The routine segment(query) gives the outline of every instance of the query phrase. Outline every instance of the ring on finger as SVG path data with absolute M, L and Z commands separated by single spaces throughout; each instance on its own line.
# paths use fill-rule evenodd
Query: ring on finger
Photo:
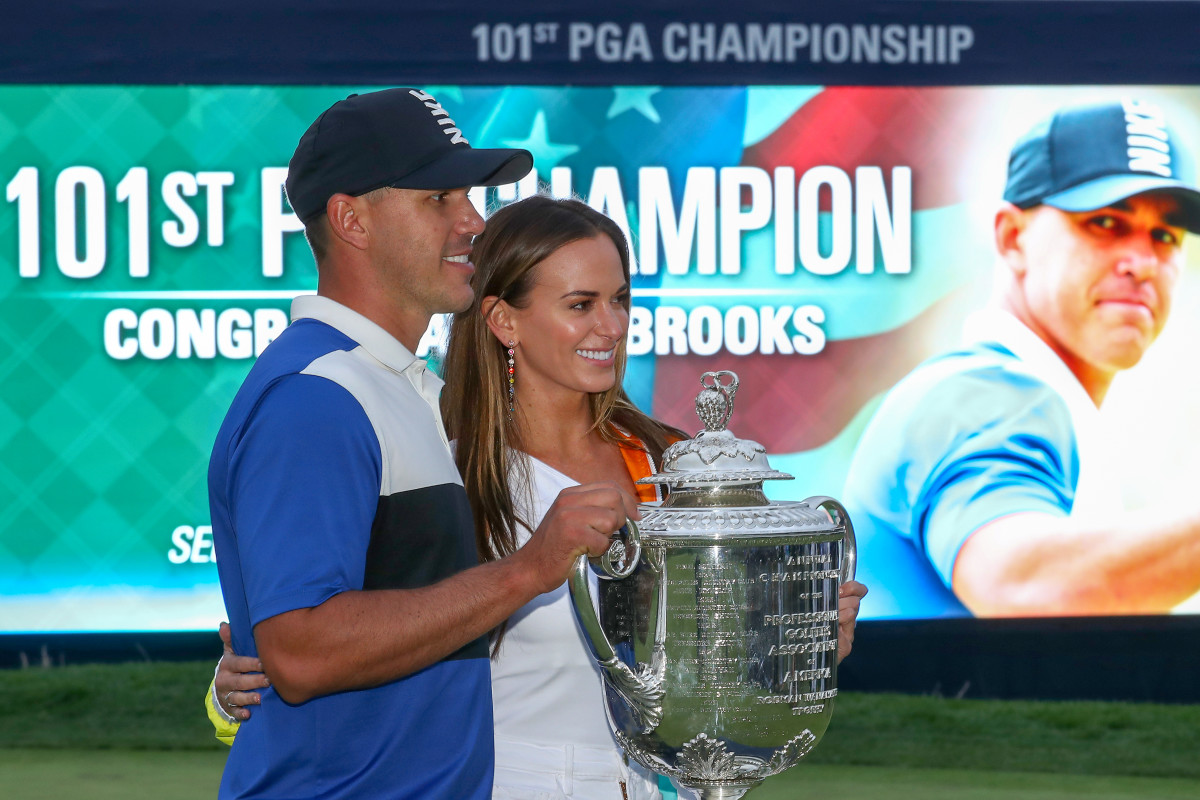
M 223 703 L 227 708 L 234 709 L 241 707 L 231 702 L 230 697 L 237 690 L 231 690 L 224 695 Z

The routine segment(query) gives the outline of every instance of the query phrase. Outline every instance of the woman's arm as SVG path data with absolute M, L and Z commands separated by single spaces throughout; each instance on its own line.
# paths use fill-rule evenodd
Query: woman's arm
M 252 714 L 247 706 L 261 704 L 261 695 L 255 690 L 265 688 L 270 685 L 259 660 L 251 657 L 237 656 L 232 650 L 229 624 L 222 621 L 218 632 L 224 647 L 224 653 L 218 664 L 205 701 L 207 714 L 215 729 L 218 740 L 231 745 L 237 733 L 241 721 L 249 719 Z

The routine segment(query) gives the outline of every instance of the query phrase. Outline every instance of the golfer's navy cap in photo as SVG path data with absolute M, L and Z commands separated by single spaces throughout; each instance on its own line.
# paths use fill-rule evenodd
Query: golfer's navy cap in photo
M 1071 212 L 1089 211 L 1110 206 L 1129 197 L 1149 191 L 1166 191 L 1179 199 L 1181 227 L 1200 233 L 1200 189 L 1197 184 L 1195 159 L 1158 104 L 1130 99 L 1117 102 L 1075 106 L 1061 109 L 1037 124 L 1014 145 L 1010 155 L 1004 199 L 1023 209 L 1043 204 Z
M 363 94 L 352 94 L 324 111 L 302 136 L 291 159 L 286 184 L 287 197 L 299 219 L 306 223 L 323 213 L 331 196 L 340 193 L 356 196 L 384 187 L 429 190 L 444 190 L 511 183 L 523 178 L 532 168 L 532 155 L 521 149 L 474 149 L 442 105 L 430 94 L 413 88 L 395 88 Z

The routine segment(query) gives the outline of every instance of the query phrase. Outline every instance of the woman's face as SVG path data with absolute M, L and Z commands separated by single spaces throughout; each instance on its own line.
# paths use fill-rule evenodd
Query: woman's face
M 518 399 L 531 399 L 543 395 L 550 398 L 564 394 L 597 393 L 610 389 L 616 381 L 617 349 L 628 331 L 630 287 L 624 275 L 620 257 L 612 240 L 603 234 L 564 245 L 533 268 L 533 283 L 524 308 L 511 308 L 514 338 L 518 343 L 515 355 Z

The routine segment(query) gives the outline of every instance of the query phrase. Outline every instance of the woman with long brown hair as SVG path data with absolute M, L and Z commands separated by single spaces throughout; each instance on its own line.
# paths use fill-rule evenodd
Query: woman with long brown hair
M 625 237 L 613 221 L 579 201 L 533 197 L 497 211 L 474 246 L 476 300 L 472 308 L 455 316 L 447 353 L 442 408 L 448 435 L 457 442 L 456 459 L 473 510 L 480 559 L 489 561 L 510 554 L 524 543 L 560 490 L 577 483 L 612 481 L 645 502 L 657 499 L 654 486 L 636 486 L 635 479 L 652 474 L 667 444 L 686 435 L 647 416 L 636 408 L 622 388 L 630 302 L 630 272 Z M 638 768 L 627 768 L 606 723 L 600 672 L 579 634 L 565 584 L 520 609 L 493 637 L 492 685 L 496 740 L 495 798 L 565 797 L 606 798 L 658 797 L 653 780 Z
M 630 306 L 630 270 L 626 239 L 616 224 L 582 202 L 537 196 L 510 205 L 494 213 L 473 246 L 475 302 L 454 317 L 446 358 L 441 406 L 448 435 L 457 442 L 455 456 L 473 511 L 480 561 L 500 559 L 522 547 L 560 490 L 581 483 L 612 482 L 645 503 L 659 499 L 656 487 L 636 485 L 636 479 L 652 474 L 667 444 L 687 435 L 640 412 L 622 389 Z M 527 799 L 652 800 L 659 797 L 654 776 L 623 758 L 605 719 L 602 676 L 578 630 L 565 585 L 524 605 L 492 638 L 492 681 L 496 744 L 495 799 Z M 225 659 L 210 697 L 210 713 L 220 715 L 213 697 L 243 705 L 258 702 L 247 659 Z M 862 586 L 852 582 L 843 587 L 839 642 L 848 653 Z M 248 719 L 248 709 L 236 707 L 235 718 Z
M 656 463 L 668 443 L 687 435 L 652 419 L 637 409 L 622 388 L 630 299 L 630 272 L 625 239 L 615 222 L 581 202 L 536 196 L 498 210 L 474 245 L 476 300 L 470 309 L 455 315 L 448 346 L 441 406 L 448 435 L 457 443 L 456 459 L 472 502 L 480 557 L 491 561 L 518 548 L 513 484 L 530 485 L 531 457 L 583 482 L 614 479 L 634 494 L 638 492 L 625 470 L 629 450 Z M 646 499 L 655 499 L 651 487 L 641 488 Z

